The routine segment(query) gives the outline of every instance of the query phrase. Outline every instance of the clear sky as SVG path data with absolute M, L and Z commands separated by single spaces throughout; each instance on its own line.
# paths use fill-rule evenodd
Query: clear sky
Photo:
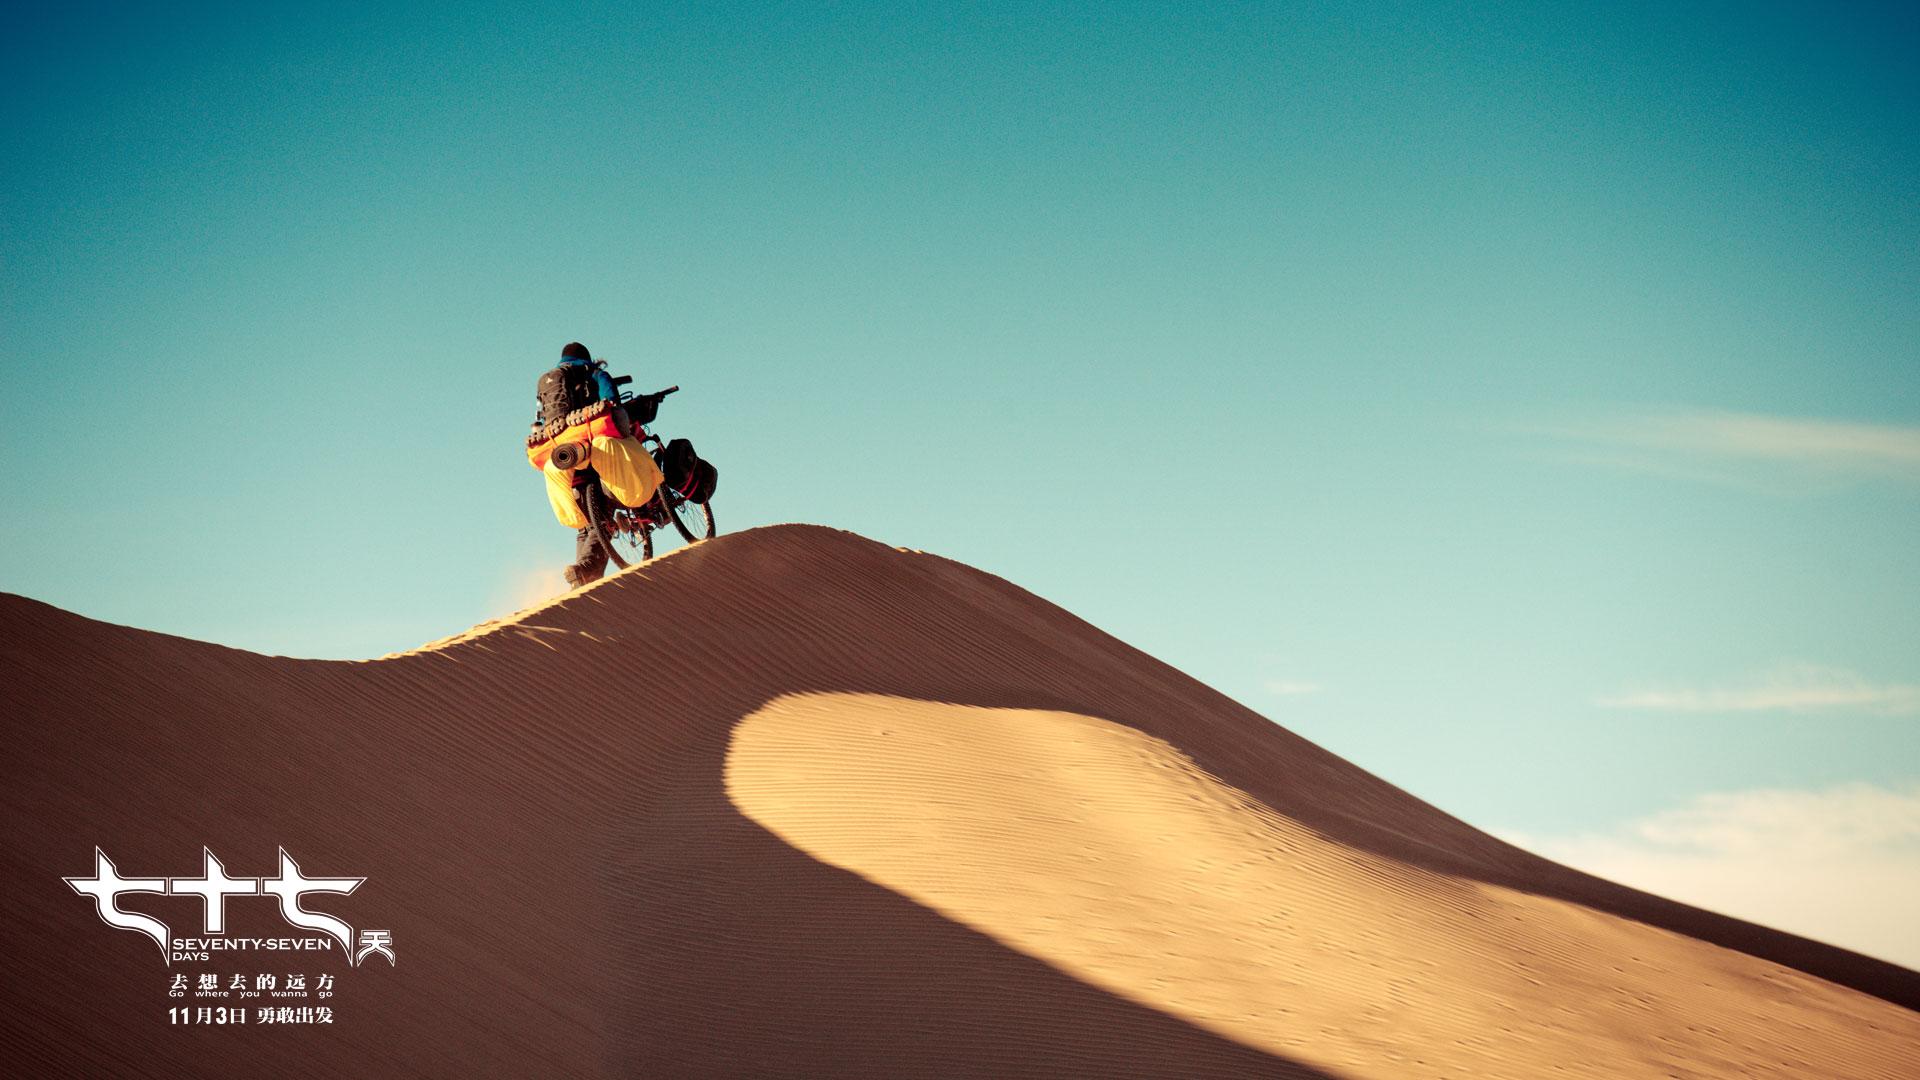
M 16 12 L 0 47 L 0 453 L 0 586 L 102 619 L 294 656 L 361 657 L 406 648 L 509 610 L 571 556 L 520 451 L 536 375 L 578 338 L 645 387 L 680 383 L 661 419 L 719 463 L 721 528 L 809 520 L 944 554 L 1014 580 L 1470 821 L 1615 874 L 1722 907 L 1777 902 L 1745 913 L 1920 964 L 1920 931 L 1885 928 L 1920 902 L 1920 33 L 1914 7 L 1795 4 L 891 4 L 689 5 L 48 6 Z M 1850 882 L 1844 895 L 1801 896 L 1771 877 L 1797 843 L 1795 878 Z

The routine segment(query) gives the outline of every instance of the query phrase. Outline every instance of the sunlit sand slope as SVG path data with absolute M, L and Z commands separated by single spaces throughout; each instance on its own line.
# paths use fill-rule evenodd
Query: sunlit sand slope
M 1894 1075 L 1914 1046 L 1881 1036 L 1876 1021 L 1910 1026 L 1911 1015 L 1877 1002 L 1860 1014 L 1839 1004 L 1858 995 L 1681 935 L 1515 890 L 1442 875 L 1328 840 L 1208 774 L 1173 746 L 1107 720 L 1068 712 L 967 707 L 868 694 L 785 697 L 754 713 L 737 729 L 726 772 L 732 799 L 748 816 L 808 853 L 891 889 L 1092 984 L 1240 1042 L 1347 1075 L 1565 1076 L 1788 1075 Z
M 357 664 L 270 658 L 92 621 L 15 597 L 0 597 L 0 666 L 7 697 L 0 919 L 9 961 L 0 1021 L 6 1075 L 338 1075 L 1619 1077 L 1908 1076 L 1920 1048 L 1920 976 L 1882 962 L 1637 893 L 1545 862 L 1472 829 L 1007 583 L 954 563 L 815 527 L 787 526 L 721 538 L 417 652 Z M 168 1029 L 168 966 L 141 936 L 106 927 L 59 878 L 87 873 L 96 843 L 127 873 L 195 873 L 205 844 L 236 874 L 267 875 L 281 846 L 312 872 L 365 875 L 365 886 L 333 906 L 360 926 L 392 926 L 399 963 L 339 971 L 338 1023 L 324 1029 Z M 236 906 L 234 933 L 285 933 L 272 910 Z M 160 897 L 128 899 L 127 909 L 176 912 Z

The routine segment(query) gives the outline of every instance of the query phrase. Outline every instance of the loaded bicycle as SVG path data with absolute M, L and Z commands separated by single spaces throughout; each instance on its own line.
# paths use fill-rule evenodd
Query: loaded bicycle
M 645 424 L 634 424 L 635 435 L 664 475 L 652 498 L 639 508 L 624 506 L 617 502 L 591 469 L 586 470 L 590 478 L 575 482 L 575 496 L 613 563 L 623 569 L 633 561 L 643 561 L 654 556 L 653 532 L 670 524 L 687 544 L 717 535 L 711 493 L 713 481 L 701 478 L 702 466 L 711 473 L 712 465 L 698 459 L 685 463 L 668 461 L 668 449 L 683 441 L 665 441 Z M 645 397 L 654 401 L 653 413 L 665 397 L 680 390 L 676 385 Z M 617 386 L 631 379 L 631 375 L 615 379 Z M 683 478 L 677 487 L 674 482 L 675 473 Z M 688 455 L 692 445 L 686 442 Z

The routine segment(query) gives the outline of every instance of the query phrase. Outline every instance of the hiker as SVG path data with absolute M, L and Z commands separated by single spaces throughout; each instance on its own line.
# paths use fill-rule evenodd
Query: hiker
M 541 375 L 537 386 L 538 414 L 535 427 L 563 418 L 572 411 L 600 401 L 619 401 L 616 383 L 606 371 L 604 363 L 593 360 L 587 348 L 577 341 L 563 346 L 560 363 Z M 603 576 L 608 559 L 605 549 L 593 539 L 590 527 L 577 530 L 575 562 L 564 570 L 564 577 L 569 586 L 578 587 L 597 581 Z

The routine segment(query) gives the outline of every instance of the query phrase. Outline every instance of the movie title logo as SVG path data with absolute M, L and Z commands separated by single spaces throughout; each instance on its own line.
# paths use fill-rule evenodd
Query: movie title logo
M 200 875 L 192 877 L 125 876 L 104 852 L 96 846 L 93 876 L 63 878 L 78 893 L 93 899 L 97 915 L 109 926 L 139 933 L 157 944 L 165 962 L 211 960 L 216 953 L 271 953 L 330 952 L 336 948 L 356 967 L 375 954 L 395 963 L 390 930 L 365 930 L 358 932 L 339 916 L 317 909 L 309 898 L 320 895 L 349 896 L 366 881 L 363 877 L 309 877 L 284 848 L 278 850 L 278 871 L 273 877 L 234 877 L 209 849 L 204 848 Z M 262 937 L 226 937 L 227 902 L 247 898 L 271 899 L 283 920 L 296 929 L 312 931 L 312 936 Z M 156 917 L 120 908 L 120 899 L 134 894 L 198 898 L 202 913 L 201 937 L 175 937 L 170 926 Z

